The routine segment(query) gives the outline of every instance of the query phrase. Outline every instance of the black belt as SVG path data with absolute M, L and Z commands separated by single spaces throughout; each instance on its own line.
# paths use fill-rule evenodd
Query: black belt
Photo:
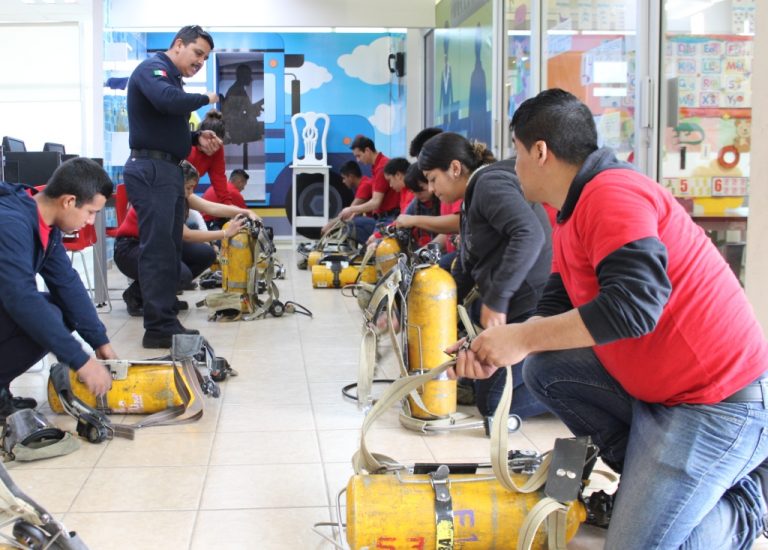
M 157 160 L 161 160 L 173 163 L 174 164 L 179 164 L 181 160 L 173 155 L 172 154 L 157 150 L 141 149 L 131 149 L 131 157 L 146 158 Z
M 736 403 L 761 402 L 768 408 L 768 375 L 764 374 L 761 378 L 751 383 L 722 400 L 724 402 Z

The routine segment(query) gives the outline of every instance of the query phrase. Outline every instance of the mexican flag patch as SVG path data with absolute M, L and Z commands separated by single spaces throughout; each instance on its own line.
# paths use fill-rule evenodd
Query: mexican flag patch
M 153 75 L 156 76 L 163 77 L 167 77 L 167 72 L 164 70 L 158 69 L 153 71 Z

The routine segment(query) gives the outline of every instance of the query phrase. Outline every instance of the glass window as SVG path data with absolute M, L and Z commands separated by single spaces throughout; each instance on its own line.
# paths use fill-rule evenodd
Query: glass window
M 751 69 L 752 68 L 755 0 L 693 2 L 678 0 L 668 0 L 665 5 L 663 24 L 661 107 L 661 143 L 660 174 L 662 183 L 670 189 L 689 212 L 708 231 L 738 276 L 742 267 L 748 205 L 751 129 Z
M 502 158 L 513 157 L 512 144 L 508 130 L 510 119 L 517 107 L 525 100 L 536 94 L 536 85 L 532 77 L 531 42 L 531 4 L 529 0 L 505 0 L 505 17 L 506 55 L 503 95 L 503 103 L 505 107 L 504 120 L 502 131 Z
M 635 0 L 545 0 L 543 13 L 545 29 L 543 58 L 547 60 L 543 67 L 543 88 L 559 87 L 572 93 L 589 106 L 595 117 L 601 146 L 611 146 L 622 160 L 634 160 L 635 62 L 637 15 L 637 4 Z

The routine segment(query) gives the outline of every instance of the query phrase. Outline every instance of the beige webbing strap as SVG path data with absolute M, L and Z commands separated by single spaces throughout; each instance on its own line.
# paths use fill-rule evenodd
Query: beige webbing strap
M 149 426 L 179 424 L 187 423 L 197 420 L 203 416 L 203 394 L 198 377 L 198 373 L 194 365 L 194 359 L 186 358 L 181 363 L 181 368 L 176 362 L 172 363 L 175 387 L 182 401 L 181 404 L 153 414 L 130 426 L 135 429 L 143 428 Z
M 359 406 L 365 409 L 371 406 L 373 401 L 371 395 L 375 370 L 375 366 L 377 342 L 377 336 L 375 330 L 370 323 L 366 322 L 363 328 L 363 335 L 360 350 L 357 389 L 357 401 Z
M 367 450 L 366 437 L 367 432 L 376 420 L 396 403 L 408 394 L 428 381 L 444 372 L 449 368 L 455 365 L 455 360 L 450 360 L 424 374 L 399 378 L 384 393 L 367 414 L 362 424 L 360 446 L 359 450 L 353 455 L 352 464 L 356 474 L 364 472 L 375 473 L 384 469 L 381 459 L 383 455 L 375 455 Z M 384 457 L 386 461 L 394 463 L 395 461 Z
M 358 273 L 355 283 L 358 283 L 360 280 L 366 267 L 371 260 L 375 252 L 375 247 L 368 247 L 364 256 L 359 266 Z
M 519 531 L 517 550 L 530 550 L 534 541 L 535 536 L 541 524 L 547 520 L 547 537 L 549 550 L 566 550 L 567 506 L 549 497 L 543 497 L 531 510 L 526 517 Z

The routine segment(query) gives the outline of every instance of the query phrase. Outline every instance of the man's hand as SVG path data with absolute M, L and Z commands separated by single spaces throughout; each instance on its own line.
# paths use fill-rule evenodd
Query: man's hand
M 348 221 L 352 219 L 355 215 L 355 212 L 350 208 L 352 207 L 344 207 L 339 214 L 339 218 L 343 221 Z
M 483 328 L 488 328 L 506 324 L 506 315 L 507 314 L 495 311 L 483 304 L 481 307 L 480 319 L 480 323 Z
M 85 364 L 77 370 L 77 376 L 87 387 L 89 391 L 97 397 L 105 394 L 110 389 L 112 382 L 112 378 L 110 372 L 103 364 L 92 358 L 90 358 Z
M 217 93 L 213 92 L 207 92 L 206 95 L 208 96 L 209 100 L 209 104 L 213 104 L 219 102 L 219 97 Z
M 414 226 L 414 216 L 405 214 L 400 214 L 396 219 L 394 223 L 397 228 L 409 228 Z
M 212 130 L 204 130 L 200 132 L 198 139 L 198 148 L 207 155 L 213 155 L 219 148 L 223 146 L 223 142 Z
M 103 360 L 110 359 L 118 359 L 118 355 L 116 353 L 113 349 L 110 343 L 108 343 L 101 346 L 95 350 L 96 357 Z

